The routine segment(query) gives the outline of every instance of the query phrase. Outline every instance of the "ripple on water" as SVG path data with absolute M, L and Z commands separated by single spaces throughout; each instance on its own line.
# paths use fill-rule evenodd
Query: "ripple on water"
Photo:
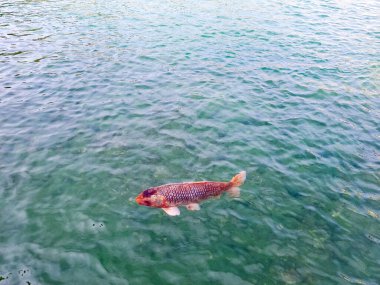
M 231 1 L 201 2 L 152 1 L 143 4 L 135 1 L 99 1 L 93 2 L 65 0 L 60 2 L 40 1 L 3 1 L 0 5 L 0 225 L 0 284 L 108 283 L 115 284 L 336 284 L 377 284 L 379 279 L 379 154 L 378 45 L 378 1 L 303 2 L 297 1 Z M 165 183 L 196 180 L 229 180 L 238 170 L 247 170 L 248 178 L 239 199 L 225 197 L 202 204 L 199 213 L 182 209 L 180 218 L 168 218 L 162 210 L 139 207 L 133 202 L 136 194 L 148 187 Z

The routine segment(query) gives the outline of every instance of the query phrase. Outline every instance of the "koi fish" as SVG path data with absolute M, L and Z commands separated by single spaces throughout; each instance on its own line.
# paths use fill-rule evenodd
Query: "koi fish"
M 169 215 L 173 216 L 180 215 L 180 211 L 178 206 L 183 205 L 189 210 L 195 211 L 196 210 L 200 210 L 199 202 L 214 197 L 220 197 L 223 192 L 229 192 L 231 196 L 238 197 L 240 193 L 239 186 L 243 184 L 246 178 L 246 172 L 242 171 L 231 179 L 229 182 L 215 182 L 211 181 L 191 182 L 167 184 L 155 187 L 149 188 L 140 193 L 136 198 L 136 202 L 140 205 L 157 208 L 161 208 Z

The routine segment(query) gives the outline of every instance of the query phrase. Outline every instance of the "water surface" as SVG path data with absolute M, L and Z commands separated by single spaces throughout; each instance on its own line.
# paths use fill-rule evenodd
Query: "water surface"
M 380 78 L 380 5 L 378 1 L 298 1 L 294 0 L 244 1 L 139 1 L 111 0 L 13 1 L 2 0 L 0 8 L 0 284 L 368 284 L 380 284 L 380 100 L 379 96 Z M 224 198 L 202 204 L 200 212 L 189 212 L 183 209 L 180 217 L 167 217 L 162 210 L 140 207 L 132 200 L 142 189 L 165 183 L 198 180 L 228 180 L 240 170 L 247 170 L 248 178 L 239 199 Z

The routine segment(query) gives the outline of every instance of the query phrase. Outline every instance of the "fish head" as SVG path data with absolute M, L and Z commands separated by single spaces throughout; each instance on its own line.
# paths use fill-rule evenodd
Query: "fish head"
M 139 194 L 136 198 L 136 202 L 140 205 L 151 207 L 156 207 L 158 208 L 167 207 L 166 202 L 166 200 L 164 196 L 159 194 L 156 189 L 154 189 L 150 188 L 145 190 Z

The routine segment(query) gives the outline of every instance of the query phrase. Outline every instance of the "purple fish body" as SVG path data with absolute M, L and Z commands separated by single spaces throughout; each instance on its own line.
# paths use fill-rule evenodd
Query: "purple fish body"
M 236 191 L 237 187 L 244 183 L 246 176 L 246 174 L 244 170 L 232 178 L 232 180 L 228 182 L 215 182 L 211 181 L 191 182 L 167 184 L 150 188 L 145 190 L 136 197 L 136 202 L 141 205 L 158 208 L 162 208 L 168 215 L 179 215 L 179 210 L 176 206 L 185 205 L 190 210 L 200 210 L 198 203 L 207 199 L 220 196 L 224 192 L 234 190 Z

